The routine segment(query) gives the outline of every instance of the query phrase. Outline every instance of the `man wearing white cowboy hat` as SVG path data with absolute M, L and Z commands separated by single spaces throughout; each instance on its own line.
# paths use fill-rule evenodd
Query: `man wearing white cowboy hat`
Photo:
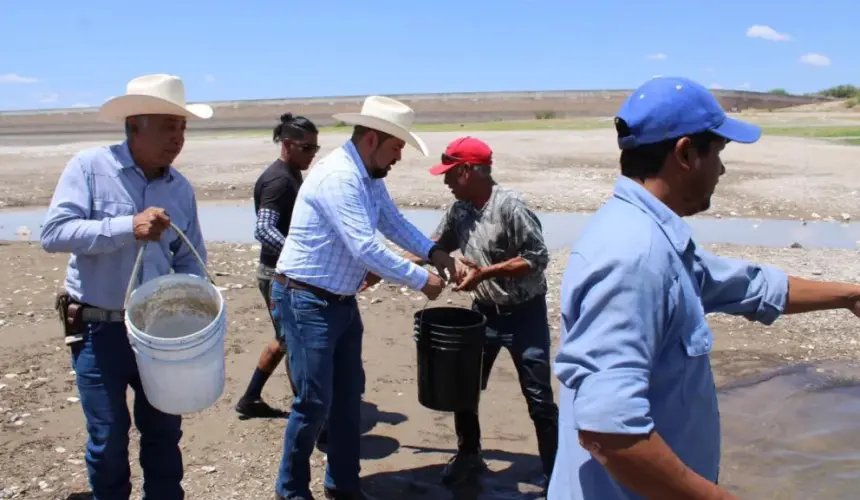
M 183 82 L 175 75 L 149 75 L 133 79 L 127 86 L 127 94 L 107 101 L 100 110 L 100 119 L 125 125 L 127 140 L 119 144 L 80 151 L 69 161 L 61 175 L 48 210 L 40 238 L 42 248 L 49 253 L 70 253 L 64 290 L 56 301 L 69 348 L 89 437 L 86 450 L 86 463 L 94 499 L 128 499 L 131 493 L 128 453 L 130 416 L 125 399 L 129 385 L 135 391 L 134 422 L 140 433 L 140 460 L 143 471 L 145 497 L 162 500 L 182 500 L 181 417 L 163 413 L 152 406 L 145 396 L 123 321 L 124 294 L 131 278 L 139 283 L 171 272 L 205 275 L 193 252 L 169 226 L 174 223 L 189 239 L 204 262 L 207 255 L 200 229 L 195 194 L 187 178 L 170 166 L 183 148 L 186 119 L 208 119 L 213 113 L 209 105 L 186 105 Z M 140 247 L 147 243 L 139 276 L 130 276 Z
M 435 299 L 445 286 L 441 278 L 392 251 L 375 236 L 377 229 L 399 246 L 432 262 L 442 274 L 456 275 L 466 270 L 404 218 L 390 197 L 383 180 L 408 144 L 427 156 L 427 146 L 411 130 L 414 114 L 409 106 L 388 97 L 371 96 L 366 99 L 360 113 L 335 114 L 332 118 L 355 126 L 351 139 L 328 155 L 311 170 L 298 193 L 289 231 L 277 264 L 271 298 L 289 349 L 289 362 L 297 392 L 285 432 L 282 457 L 276 487 L 277 498 L 292 500 L 310 500 L 310 458 L 320 427 L 328 416 L 328 464 L 324 483 L 326 499 L 365 499 L 359 487 L 360 404 L 364 383 L 361 355 L 363 327 L 355 296 L 369 272 L 424 293 L 430 299 Z

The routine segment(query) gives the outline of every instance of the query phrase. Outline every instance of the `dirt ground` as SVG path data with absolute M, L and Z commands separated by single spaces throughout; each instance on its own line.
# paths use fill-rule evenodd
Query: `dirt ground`
M 51 306 L 53 294 L 62 284 L 67 256 L 46 254 L 34 243 L 0 243 L 0 444 L 0 498 L 39 498 L 67 500 L 89 490 L 83 457 L 86 436 L 68 353 L 60 340 L 60 328 Z M 362 472 L 366 489 L 379 499 L 444 498 L 437 481 L 441 468 L 456 447 L 451 416 L 422 408 L 417 401 L 414 343 L 411 339 L 411 316 L 425 304 L 424 296 L 385 282 L 360 296 L 366 331 L 363 354 L 367 376 L 367 389 L 363 411 Z M 183 444 L 188 499 L 271 499 L 285 420 L 240 420 L 233 410 L 272 331 L 253 277 L 258 248 L 248 245 L 210 244 L 210 271 L 214 271 L 228 301 L 227 386 L 221 399 L 211 408 L 185 420 Z M 783 318 L 770 328 L 717 314 L 710 319 L 717 338 L 713 361 L 719 384 L 757 373 L 780 364 L 827 359 L 856 359 L 860 349 L 855 336 L 857 320 L 847 312 L 838 311 Z M 492 471 L 485 483 L 495 488 L 493 498 L 512 498 L 516 491 L 536 491 L 532 484 L 539 470 L 535 439 L 511 361 L 504 353 L 495 366 L 488 391 L 482 397 L 483 444 Z M 851 280 L 860 273 L 856 252 L 835 250 L 773 249 L 725 246 L 712 248 L 722 254 L 776 264 L 802 276 L 820 279 Z M 548 270 L 550 321 L 553 331 L 553 354 L 557 345 L 559 325 L 558 292 L 567 252 L 557 251 Z M 288 406 L 286 375 L 280 369 L 263 392 L 269 402 L 284 408 Z M 319 499 L 325 454 L 314 452 L 313 487 Z M 131 455 L 136 492 L 140 492 L 140 470 L 136 462 L 136 434 L 133 430 Z M 448 291 L 434 305 L 468 303 L 468 297 Z
M 754 145 L 730 145 L 723 154 L 727 168 L 712 205 L 710 215 L 764 218 L 833 219 L 860 218 L 860 177 L 853 174 L 858 148 L 817 140 L 786 137 L 766 137 Z M 595 130 L 479 132 L 473 134 L 487 141 L 494 149 L 494 174 L 499 182 L 523 192 L 535 208 L 542 211 L 593 211 L 607 198 L 618 171 L 618 151 L 613 132 L 608 129 Z M 259 174 L 278 154 L 276 146 L 262 134 L 237 133 L 189 137 L 176 165 L 191 180 L 201 201 L 250 199 L 253 184 Z M 81 148 L 106 144 L 115 137 L 76 139 L 85 141 L 46 145 L 34 141 L 28 146 L 18 137 L 14 146 L 0 138 L 0 207 L 47 206 L 59 175 L 69 158 Z M 435 208 L 450 203 L 450 194 L 440 178 L 431 177 L 427 172 L 449 141 L 462 134 L 454 132 L 428 132 L 422 134 L 433 154 L 426 158 L 409 149 L 385 182 L 396 201 L 403 206 Z M 346 134 L 326 133 L 321 136 L 320 158 L 346 141 Z

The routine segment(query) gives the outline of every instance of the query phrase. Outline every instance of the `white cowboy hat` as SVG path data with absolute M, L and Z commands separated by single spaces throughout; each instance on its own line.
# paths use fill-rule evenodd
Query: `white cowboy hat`
M 384 132 L 402 140 L 419 150 L 424 156 L 428 156 L 428 148 L 422 139 L 410 131 L 414 120 L 414 112 L 412 108 L 401 102 L 391 98 L 382 96 L 369 96 L 365 100 L 360 113 L 341 113 L 332 115 L 334 119 L 347 124 L 358 125 Z
M 213 109 L 207 104 L 187 104 L 185 98 L 185 89 L 182 80 L 176 76 L 164 74 L 155 74 L 136 77 L 127 84 L 126 95 L 111 98 L 102 105 L 99 111 L 99 119 L 111 122 L 124 122 L 127 117 L 138 115 L 150 115 L 155 114 L 180 116 L 193 119 L 209 119 L 213 114 Z

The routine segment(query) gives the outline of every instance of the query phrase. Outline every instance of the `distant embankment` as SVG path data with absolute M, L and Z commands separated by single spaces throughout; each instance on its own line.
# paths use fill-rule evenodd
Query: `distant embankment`
M 600 116 L 612 116 L 632 90 L 593 91 L 510 92 L 399 95 L 391 96 L 407 103 L 415 109 L 417 121 L 423 123 L 463 123 L 502 120 Z M 359 110 L 365 96 L 298 99 L 258 100 L 211 102 L 216 111 L 212 119 L 189 124 L 194 129 L 255 129 L 273 127 L 280 114 L 287 111 L 308 117 L 320 126 L 333 125 L 332 114 Z M 117 132 L 117 126 L 98 122 L 95 107 L 66 109 L 11 112 L 0 113 L 0 134 L 70 133 Z M 725 109 L 774 109 L 826 101 L 825 97 L 791 96 L 757 92 L 714 90 L 715 94 Z

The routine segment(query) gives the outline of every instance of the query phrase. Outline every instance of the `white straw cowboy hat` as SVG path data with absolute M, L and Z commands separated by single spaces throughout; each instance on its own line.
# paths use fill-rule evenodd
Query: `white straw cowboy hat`
M 127 85 L 126 95 L 111 98 L 102 105 L 99 111 L 99 118 L 105 121 L 114 122 L 124 122 L 127 117 L 138 115 L 167 115 L 180 116 L 192 119 L 209 119 L 213 114 L 213 109 L 207 104 L 186 104 L 185 89 L 182 80 L 176 76 L 164 74 L 155 74 L 137 77 L 130 81 Z
M 341 113 L 332 115 L 334 119 L 350 125 L 358 125 L 384 132 L 402 140 L 419 150 L 424 156 L 428 156 L 428 148 L 422 139 L 410 131 L 414 120 L 414 112 L 412 108 L 401 102 L 394 99 L 382 96 L 369 96 L 365 100 L 360 113 Z

